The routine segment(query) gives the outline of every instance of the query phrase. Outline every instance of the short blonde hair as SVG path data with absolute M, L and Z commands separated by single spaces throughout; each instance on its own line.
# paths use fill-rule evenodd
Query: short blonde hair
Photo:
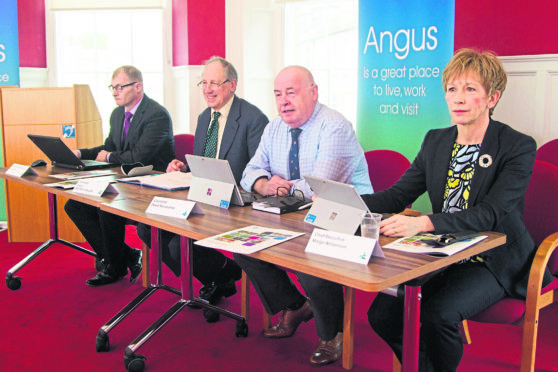
M 460 49 L 454 55 L 444 69 L 442 77 L 443 88 L 446 92 L 448 83 L 454 78 L 471 73 L 475 73 L 478 77 L 488 96 L 492 95 L 494 92 L 499 91 L 501 97 L 507 85 L 507 75 L 501 62 L 495 54 L 490 51 L 480 52 L 470 49 Z M 490 111 L 490 115 L 492 115 L 495 105 Z
M 123 65 L 125 66 L 118 67 L 113 73 L 112 77 L 114 80 L 114 78 L 118 73 L 123 72 L 128 76 L 128 78 L 132 80 L 143 84 L 143 79 L 141 71 L 135 67 L 130 65 Z

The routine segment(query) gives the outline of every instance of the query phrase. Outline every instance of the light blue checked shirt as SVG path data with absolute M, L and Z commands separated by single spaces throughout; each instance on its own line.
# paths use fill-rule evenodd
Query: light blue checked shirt
M 305 175 L 311 175 L 345 183 L 352 184 L 361 195 L 373 192 L 368 173 L 368 169 L 364 154 L 351 125 L 340 113 L 317 102 L 313 113 L 306 123 L 299 127 L 302 131 L 299 137 L 299 164 L 301 178 Z M 290 126 L 282 121 L 281 117 L 276 117 L 266 127 L 261 138 L 257 151 L 244 170 L 241 185 L 245 190 L 251 190 L 255 181 L 261 177 L 271 178 L 274 174 L 289 181 L 289 153 L 291 142 Z M 293 190 L 297 189 L 302 191 L 306 199 L 310 199 L 314 195 L 308 184 L 302 179 L 293 180 Z

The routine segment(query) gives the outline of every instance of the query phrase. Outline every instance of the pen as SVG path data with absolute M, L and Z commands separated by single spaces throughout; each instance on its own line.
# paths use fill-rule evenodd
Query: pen
M 308 203 L 299 207 L 298 210 L 302 210 L 307 208 L 311 206 L 312 204 L 312 202 L 311 202 L 309 203 Z

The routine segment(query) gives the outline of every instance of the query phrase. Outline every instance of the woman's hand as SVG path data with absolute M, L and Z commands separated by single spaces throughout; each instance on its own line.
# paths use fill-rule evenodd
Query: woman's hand
M 386 236 L 395 237 L 402 237 L 415 235 L 422 232 L 433 231 L 434 227 L 428 216 L 411 217 L 397 214 L 385 220 L 380 223 L 380 233 Z

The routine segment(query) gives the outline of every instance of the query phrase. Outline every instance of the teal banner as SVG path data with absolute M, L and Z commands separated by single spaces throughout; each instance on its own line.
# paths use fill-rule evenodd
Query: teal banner
M 403 153 L 411 162 L 415 158 L 425 133 L 430 129 L 450 125 L 450 118 L 444 97 L 441 80 L 442 71 L 453 54 L 455 0 L 359 0 L 359 38 L 357 136 L 365 151 L 376 149 L 390 149 Z
M 0 86 L 4 85 L 19 86 L 19 56 L 18 33 L 17 4 L 17 0 L 2 0 L 0 3 Z M 3 180 L 0 184 L 0 196 L 2 200 L 0 207 L 0 221 L 6 221 L 5 198 L 5 189 Z M 2 146 L 0 146 L 0 163 L 3 164 L 3 155 Z M 3 141 L 0 137 L 0 143 Z
M 18 34 L 17 0 L 3 0 L 0 4 L 0 85 L 4 85 L 19 86 L 19 57 Z

